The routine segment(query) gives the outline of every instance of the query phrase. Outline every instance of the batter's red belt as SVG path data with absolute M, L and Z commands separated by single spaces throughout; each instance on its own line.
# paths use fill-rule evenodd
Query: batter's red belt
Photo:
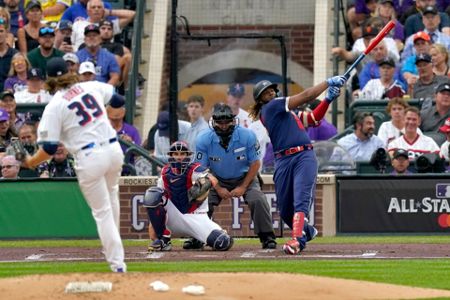
M 287 156 L 301 152 L 307 150 L 311 150 L 313 149 L 313 145 L 311 144 L 307 144 L 305 145 L 293 147 L 276 152 L 275 155 L 276 158 L 280 158 L 286 156 Z

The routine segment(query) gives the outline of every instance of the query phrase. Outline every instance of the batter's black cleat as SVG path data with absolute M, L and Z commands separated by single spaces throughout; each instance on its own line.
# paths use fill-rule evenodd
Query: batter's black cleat
M 268 237 L 263 241 L 262 242 L 262 249 L 276 249 L 277 245 L 276 241 L 272 237 Z
M 148 247 L 148 252 L 163 251 L 170 251 L 172 248 L 172 246 L 170 238 L 167 238 L 163 237 L 163 238 L 153 241 Z
M 204 243 L 194 238 L 190 238 L 184 242 L 183 245 L 183 249 L 188 250 L 198 250 L 203 249 L 204 245 Z

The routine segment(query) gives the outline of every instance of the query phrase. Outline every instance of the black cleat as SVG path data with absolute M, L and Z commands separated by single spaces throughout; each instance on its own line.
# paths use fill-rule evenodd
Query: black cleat
M 204 243 L 194 238 L 190 238 L 184 242 L 183 245 L 183 249 L 188 250 L 196 250 L 203 249 L 204 245 Z

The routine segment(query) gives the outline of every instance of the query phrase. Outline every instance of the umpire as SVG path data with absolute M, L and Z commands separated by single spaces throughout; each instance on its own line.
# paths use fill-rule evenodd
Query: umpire
M 209 169 L 219 182 L 210 192 L 208 197 L 209 205 L 209 216 L 211 217 L 214 211 L 214 206 L 218 206 L 222 200 L 229 201 L 234 197 L 239 197 L 243 196 L 245 203 L 249 206 L 254 224 L 254 232 L 260 239 L 263 249 L 275 249 L 277 244 L 275 239 L 270 208 L 265 196 L 262 192 L 256 176 L 260 167 L 259 154 L 260 156 L 259 144 L 254 133 L 250 130 L 236 124 L 236 117 L 228 105 L 221 103 L 214 106 L 212 117 L 212 128 L 205 130 L 196 138 L 196 160 Z

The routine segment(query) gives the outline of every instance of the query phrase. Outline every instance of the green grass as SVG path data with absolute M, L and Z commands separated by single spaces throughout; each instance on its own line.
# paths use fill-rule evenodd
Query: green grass
M 295 258 L 290 258 L 275 260 L 257 260 L 209 261 L 159 262 L 155 261 L 133 262 L 128 262 L 129 272 L 274 272 L 297 273 L 338 278 L 353 279 L 420 287 L 450 290 L 450 259 L 415 259 L 411 260 L 397 259 L 381 260 L 377 259 L 331 260 L 302 260 L 301 257 Z M 0 277 L 8 277 L 38 274 L 50 274 L 83 272 L 110 272 L 106 262 L 20 262 L 18 263 L 0 263 Z M 325 244 L 335 244 L 339 243 L 356 244 L 425 243 L 450 244 L 450 236 L 439 235 L 435 236 L 372 236 L 346 236 L 317 238 L 312 243 Z M 0 242 L 0 248 L 17 247 L 40 247 L 44 248 L 57 247 L 100 247 L 100 240 L 9 240 Z M 135 246 L 146 247 L 148 240 L 124 240 L 125 246 Z M 259 245 L 258 239 L 237 239 L 235 243 L 243 245 Z M 182 240 L 174 239 L 175 246 L 181 246 Z M 280 239 L 280 244 L 284 241 Z

